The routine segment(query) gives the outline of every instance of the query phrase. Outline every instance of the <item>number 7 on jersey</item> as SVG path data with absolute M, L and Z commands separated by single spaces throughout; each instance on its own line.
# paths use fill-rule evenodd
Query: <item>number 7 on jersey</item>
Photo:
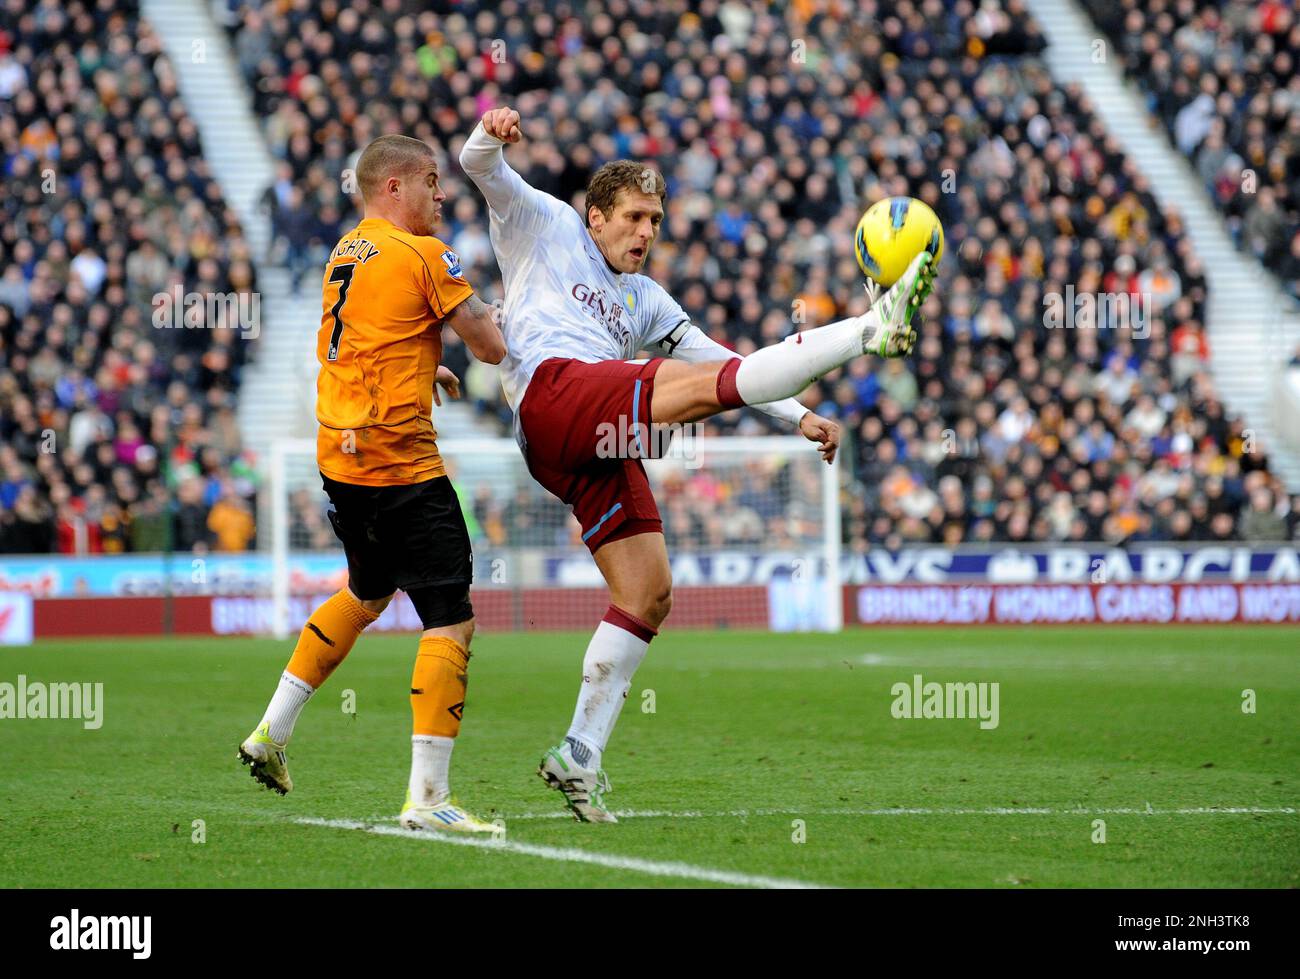
M 334 320 L 334 326 L 330 336 L 330 341 L 327 356 L 328 361 L 336 361 L 344 325 L 341 315 L 341 310 L 346 300 L 347 293 L 356 267 L 355 263 L 347 263 L 336 266 L 329 277 L 328 282 L 340 282 L 339 295 L 329 314 Z

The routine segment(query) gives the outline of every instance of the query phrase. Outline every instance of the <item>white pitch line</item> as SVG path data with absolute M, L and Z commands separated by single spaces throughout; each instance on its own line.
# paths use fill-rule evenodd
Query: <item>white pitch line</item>
M 702 818 L 781 816 L 942 816 L 1067 815 L 1292 815 L 1300 812 L 1298 808 L 1228 807 L 1193 807 L 1169 809 L 1139 808 L 1060 808 L 1026 807 L 952 808 L 896 807 L 892 808 L 874 808 L 784 809 L 764 808 L 710 811 L 688 810 L 675 811 L 663 810 L 612 810 L 618 819 L 659 818 L 687 819 Z M 507 820 L 572 819 L 572 814 L 562 811 L 548 811 L 501 815 Z
M 742 887 L 789 889 L 819 888 L 825 885 L 800 881 L 698 867 L 683 863 L 657 861 L 565 848 L 503 840 L 477 838 L 433 831 L 414 831 L 391 825 L 375 824 L 354 820 L 337 820 L 304 817 L 294 820 L 300 824 L 364 831 L 372 834 L 464 846 L 487 850 L 517 854 L 562 862 L 581 863 L 661 877 L 677 878 Z

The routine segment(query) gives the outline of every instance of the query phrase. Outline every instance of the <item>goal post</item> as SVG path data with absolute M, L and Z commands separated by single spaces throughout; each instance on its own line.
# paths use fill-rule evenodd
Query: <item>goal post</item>
M 290 568 L 290 491 L 302 482 L 301 460 L 310 459 L 314 470 L 316 442 L 308 439 L 276 439 L 270 446 L 267 473 L 269 504 L 271 555 L 272 634 L 279 640 L 290 636 L 289 602 L 291 593 Z M 290 480 L 290 460 L 299 463 L 294 480 Z M 310 495 L 315 504 L 324 496 L 323 489 L 318 489 L 318 493 Z
M 813 443 L 796 436 L 698 437 L 671 442 L 664 456 L 643 462 L 662 515 L 674 582 L 674 606 L 668 623 L 677 628 L 839 631 L 843 626 L 839 462 L 826 466 Z M 473 602 L 480 629 L 491 631 L 590 630 L 608 605 L 608 594 L 570 510 L 532 480 L 517 444 L 509 438 L 445 438 L 438 443 L 467 520 L 474 554 Z M 314 604 L 346 579 L 346 564 L 325 514 L 329 507 L 315 463 L 314 439 L 280 439 L 271 444 L 266 467 L 268 498 L 262 517 L 269 523 L 270 599 L 269 631 L 282 639 L 294 634 Z M 381 628 L 419 629 L 419 622 L 401 594 L 377 625 Z

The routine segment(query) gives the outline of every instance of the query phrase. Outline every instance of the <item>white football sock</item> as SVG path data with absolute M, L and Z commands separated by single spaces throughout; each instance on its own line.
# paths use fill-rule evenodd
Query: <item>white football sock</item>
M 259 725 L 263 722 L 269 723 L 269 736 L 280 745 L 286 744 L 291 736 L 297 720 L 304 706 L 316 690 L 303 680 L 285 671 Z
M 785 399 L 799 394 L 824 374 L 862 355 L 878 329 L 878 319 L 873 311 L 862 315 L 791 335 L 781 342 L 758 350 L 744 358 L 735 376 L 736 392 L 746 404 L 753 405 Z
M 439 805 L 450 797 L 449 778 L 449 768 L 452 751 L 455 742 L 453 738 L 429 735 L 412 735 L 412 763 L 408 787 L 412 801 L 420 805 Z
M 583 664 L 583 678 L 572 722 L 566 737 L 576 760 L 586 767 L 599 769 L 603 752 L 621 711 L 631 685 L 632 676 L 646 655 L 649 642 L 608 621 L 601 621 L 588 645 Z

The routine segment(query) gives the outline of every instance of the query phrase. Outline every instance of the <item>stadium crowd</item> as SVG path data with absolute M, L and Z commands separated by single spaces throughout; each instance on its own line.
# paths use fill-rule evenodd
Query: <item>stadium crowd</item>
M 945 223 L 949 246 L 916 355 L 904 362 L 859 361 L 824 378 L 804 402 L 843 421 L 853 439 L 853 481 L 846 495 L 846 538 L 853 548 L 908 542 L 1282 539 L 1300 534 L 1300 505 L 1270 472 L 1264 447 L 1218 402 L 1208 370 L 1204 274 L 1175 212 L 1161 212 L 1143 176 L 1106 133 L 1080 92 L 1056 87 L 1036 57 L 1044 42 L 1021 1 L 793 2 L 785 18 L 765 6 L 715 0 L 461 3 L 425 9 L 399 3 L 233 3 L 240 13 L 231 34 L 282 171 L 274 192 L 294 248 L 325 247 L 354 214 L 344 178 L 352 149 L 387 131 L 408 132 L 445 148 L 446 236 L 480 292 L 490 299 L 501 294 L 481 199 L 455 169 L 459 147 L 485 109 L 508 101 L 522 111 L 527 141 L 508 156 L 529 182 L 579 206 L 587 174 L 607 159 L 629 156 L 659 165 L 670 186 L 664 232 L 647 268 L 714 338 L 743 354 L 800 329 L 865 309 L 851 247 L 853 226 L 867 202 L 907 193 L 930 202 Z M 706 539 L 735 495 L 685 493 L 666 501 L 665 518 L 681 540 Z M 449 336 L 448 362 L 469 372 L 468 391 L 505 426 L 509 414 L 490 371 L 471 364 Z M 724 415 L 705 431 L 761 432 L 772 427 L 761 413 Z M 1131 307 L 1073 306 L 1054 321 L 1046 310 L 1086 294 L 1133 297 Z M 528 539 L 527 531 L 498 520 L 505 538 Z M 527 514 L 522 501 L 499 500 L 504 512 Z
M 1122 55 L 1125 72 L 1143 85 L 1151 111 L 1164 122 L 1176 147 L 1189 158 L 1227 219 L 1233 238 L 1279 276 L 1290 295 L 1300 301 L 1300 71 L 1300 23 L 1294 4 L 1268 0 L 1085 0 L 1085 5 Z
M 266 195 L 282 256 L 301 283 L 357 215 L 351 170 L 360 147 L 384 132 L 407 132 L 444 148 L 445 235 L 486 300 L 502 294 L 482 201 L 455 164 L 461 144 L 485 109 L 508 101 L 523 112 L 526 141 L 508 157 L 531 183 L 579 206 L 588 173 L 605 160 L 627 156 L 655 163 L 668 179 L 667 217 L 648 269 L 713 338 L 741 353 L 867 307 L 852 253 L 852 227 L 868 202 L 906 193 L 929 201 L 946 225 L 947 247 L 916 354 L 904 361 L 862 360 L 826 376 L 803 400 L 846 425 L 845 537 L 851 548 L 919 542 L 1294 539 L 1300 534 L 1300 497 L 1289 499 L 1253 434 L 1218 402 L 1208 370 L 1204 276 L 1176 213 L 1163 211 L 1078 91 L 1056 87 L 1036 56 L 1044 43 L 1022 0 L 796 0 L 782 10 L 733 0 L 518 0 L 417 3 L 396 0 L 221 0 L 234 50 L 279 169 Z M 29 531 L 33 509 L 138 518 L 167 505 L 160 472 L 172 472 L 179 495 L 169 526 L 179 547 L 214 546 L 213 512 L 252 491 L 251 472 L 241 471 L 230 398 L 248 347 L 223 330 L 149 331 L 139 302 L 164 282 L 204 280 L 232 289 L 255 287 L 247 249 L 219 199 L 152 33 L 120 4 L 6 3 L 0 73 L 0 138 L 8 176 L 30 174 L 42 152 L 73 159 L 104 142 L 116 157 L 75 169 L 90 191 L 52 201 L 26 188 L 20 201 L 7 199 L 0 301 L 0 435 L 0 548 L 41 550 L 67 534 Z M 803 531 L 802 494 L 754 492 L 760 482 L 796 478 L 784 472 L 664 487 L 665 526 L 674 545 Z M 548 501 L 496 499 L 490 487 L 466 502 L 483 539 L 531 543 Z M 505 424 L 508 414 L 491 370 L 470 362 L 449 330 L 445 356 L 483 412 Z M 49 429 L 83 433 L 82 454 L 47 459 L 9 437 Z M 94 292 L 81 282 L 94 255 L 63 283 L 49 261 L 78 257 L 90 240 L 106 269 Z M 761 433 L 775 428 L 765 415 L 745 410 L 708 422 L 705 432 Z M 302 513 L 296 537 L 334 544 L 321 514 Z M 31 329 L 63 318 L 69 328 L 37 355 Z M 18 229 L 43 221 L 49 244 L 27 254 Z M 43 299 L 50 315 L 15 310 L 6 289 Z M 1131 305 L 1077 303 L 1097 294 L 1132 298 Z M 226 522 L 253 534 L 248 512 Z M 31 283 L 55 281 L 58 302 Z
M 253 468 L 243 454 L 234 414 L 235 394 L 250 345 L 237 323 L 215 322 L 206 309 L 180 329 L 158 295 L 251 295 L 257 287 L 253 259 L 204 162 L 196 126 L 186 113 L 170 63 L 134 0 L 5 0 L 0 6 L 0 159 L 6 187 L 0 202 L 0 552 L 112 553 L 177 549 L 244 550 L 252 539 Z

